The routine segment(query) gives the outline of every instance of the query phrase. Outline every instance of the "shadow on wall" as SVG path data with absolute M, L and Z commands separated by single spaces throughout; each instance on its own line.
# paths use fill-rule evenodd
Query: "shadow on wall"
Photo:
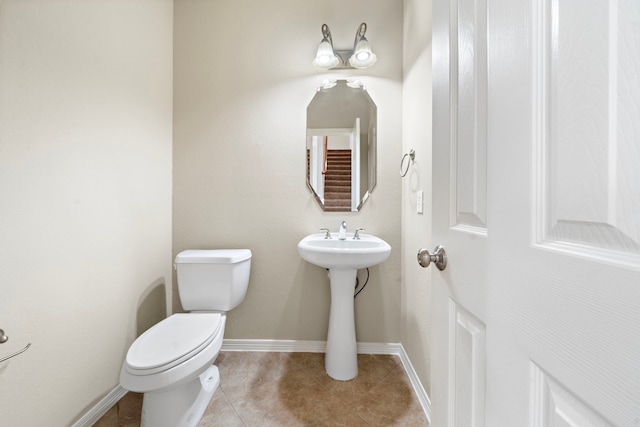
M 157 323 L 165 319 L 168 315 L 167 308 L 167 289 L 164 276 L 152 282 L 145 290 L 138 301 L 138 306 L 136 316 L 136 332 L 138 336 Z

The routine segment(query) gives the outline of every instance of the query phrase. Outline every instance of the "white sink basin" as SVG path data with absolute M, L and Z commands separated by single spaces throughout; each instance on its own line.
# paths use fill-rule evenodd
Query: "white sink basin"
M 331 239 L 325 239 L 326 233 L 318 233 L 306 236 L 298 243 L 298 250 L 301 257 L 306 261 L 318 266 L 330 269 L 360 269 L 373 266 L 386 260 L 390 256 L 391 248 L 387 242 L 375 236 L 367 234 L 360 234 L 360 239 L 353 239 L 353 233 L 347 233 L 346 240 L 338 240 L 338 233 L 331 233 Z
M 298 245 L 299 254 L 307 262 L 329 269 L 329 275 L 331 290 L 331 300 L 325 359 L 325 367 L 328 375 L 337 380 L 345 381 L 355 378 L 358 372 L 354 309 L 354 290 L 358 269 L 370 267 L 385 261 L 390 256 L 391 248 L 387 242 L 375 236 L 367 234 L 360 234 L 360 239 L 353 239 L 354 233 L 347 233 L 345 240 L 338 239 L 338 233 L 331 233 L 331 239 L 327 239 L 325 233 L 316 233 L 303 238 Z
M 387 259 L 391 253 L 391 246 L 381 238 L 367 234 L 360 234 L 360 239 L 353 239 L 353 233 L 347 233 L 347 238 L 343 240 L 338 239 L 338 233 L 331 233 L 331 238 L 327 240 L 325 233 L 309 234 L 298 243 L 298 251 L 302 259 L 315 265 L 329 269 L 329 279 L 331 286 L 331 305 L 329 313 L 329 329 L 327 333 L 327 348 L 325 352 L 324 365 L 330 377 L 337 380 L 346 381 L 355 378 L 358 373 L 358 360 L 356 336 L 356 328 L 353 303 L 354 299 L 354 288 L 359 269 L 373 266 Z

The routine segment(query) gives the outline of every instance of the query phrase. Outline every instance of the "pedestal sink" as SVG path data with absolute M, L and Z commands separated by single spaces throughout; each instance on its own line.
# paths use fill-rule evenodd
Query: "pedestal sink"
M 361 234 L 354 240 L 354 233 L 347 233 L 345 240 L 338 239 L 338 233 L 330 233 L 330 239 L 325 232 L 305 236 L 298 244 L 298 251 L 301 257 L 306 261 L 329 270 L 331 294 L 331 301 L 325 361 L 325 368 L 329 376 L 338 380 L 349 380 L 354 378 L 358 373 L 354 310 L 354 293 L 357 270 L 373 266 L 386 260 L 390 256 L 391 248 L 387 242 L 375 236 L 367 234 Z

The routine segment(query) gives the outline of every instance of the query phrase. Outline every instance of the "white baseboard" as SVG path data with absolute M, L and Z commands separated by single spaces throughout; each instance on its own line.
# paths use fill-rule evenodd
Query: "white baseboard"
M 248 340 L 240 339 L 224 339 L 222 346 L 221 351 L 235 351 L 258 352 L 307 352 L 316 353 L 325 352 L 326 342 L 322 341 L 281 340 L 270 340 L 252 339 Z
M 221 351 L 273 352 L 325 352 L 326 346 L 326 341 L 306 341 L 284 340 L 256 340 L 224 339 Z M 419 379 L 415 370 L 412 365 L 406 352 L 400 343 L 357 343 L 357 352 L 360 354 L 388 354 L 397 355 L 400 359 L 420 404 L 429 423 L 431 422 L 431 404 L 430 399 Z
M 91 427 L 125 395 L 128 391 L 120 386 L 117 386 L 95 405 L 77 421 L 71 427 Z
M 430 425 L 431 423 L 431 404 L 430 399 L 417 375 L 417 374 L 411 363 L 407 354 L 402 345 L 400 344 L 401 352 L 398 354 L 400 358 L 411 383 L 415 393 L 422 408 Z
M 325 352 L 326 346 L 326 341 L 269 340 L 256 340 L 224 339 L 221 351 L 273 352 L 312 352 L 316 353 Z M 386 354 L 397 355 L 400 359 L 420 404 L 428 421 L 431 422 L 431 402 L 414 369 L 402 345 L 398 343 L 357 343 L 357 350 L 359 354 Z M 76 422 L 71 427 L 90 427 L 94 424 L 126 394 L 127 390 L 118 385 Z

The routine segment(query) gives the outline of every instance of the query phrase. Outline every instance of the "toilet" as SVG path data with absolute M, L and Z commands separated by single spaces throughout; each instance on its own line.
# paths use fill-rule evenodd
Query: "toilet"
M 224 249 L 220 250 L 186 250 L 176 255 L 175 264 L 179 294 L 182 306 L 189 313 L 177 313 L 156 324 L 135 340 L 128 351 L 120 375 L 120 385 L 127 390 L 144 393 L 141 426 L 154 427 L 191 427 L 197 425 L 219 384 L 218 368 L 213 364 L 222 345 L 226 321 L 226 312 L 232 310 L 244 300 L 248 286 L 252 253 L 247 249 Z

